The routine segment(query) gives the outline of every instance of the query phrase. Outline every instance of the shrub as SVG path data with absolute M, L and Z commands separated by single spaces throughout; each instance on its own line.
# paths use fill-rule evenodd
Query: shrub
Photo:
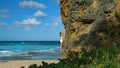
M 119 58 L 120 52 L 120 47 L 118 46 L 119 47 L 115 46 L 111 46 L 107 47 L 104 47 L 93 49 L 89 52 L 88 52 L 84 49 L 82 49 L 82 53 L 76 52 L 70 52 L 69 57 L 66 59 L 58 59 L 61 60 L 57 63 L 53 63 L 49 64 L 43 61 L 42 64 L 43 65 L 38 66 L 35 64 L 29 66 L 29 68 L 120 68 L 120 56 Z M 81 56 L 79 55 L 82 54 Z M 23 68 L 25 67 L 20 67 Z

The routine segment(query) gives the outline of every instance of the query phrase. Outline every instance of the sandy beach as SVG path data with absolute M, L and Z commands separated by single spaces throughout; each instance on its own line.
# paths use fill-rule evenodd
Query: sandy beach
M 42 61 L 44 61 L 48 63 L 58 63 L 60 61 L 56 60 L 13 60 L 11 61 L 0 61 L 0 68 L 21 68 L 21 66 L 25 66 L 23 67 L 28 68 L 29 65 L 33 64 L 37 64 L 38 65 L 42 64 Z

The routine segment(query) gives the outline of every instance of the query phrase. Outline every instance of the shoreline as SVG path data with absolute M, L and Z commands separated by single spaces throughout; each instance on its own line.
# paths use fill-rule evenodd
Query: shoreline
M 0 61 L 0 67 L 3 68 L 21 68 L 21 66 L 25 66 L 23 67 L 27 68 L 31 65 L 33 64 L 37 64 L 38 66 L 42 64 L 42 61 L 44 61 L 48 63 L 58 63 L 60 61 L 58 60 L 4 60 Z

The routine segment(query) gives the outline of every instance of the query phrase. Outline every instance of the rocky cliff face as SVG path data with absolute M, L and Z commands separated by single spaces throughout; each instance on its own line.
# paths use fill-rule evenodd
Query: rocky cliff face
M 67 57 L 67 55 L 69 52 L 70 51 L 80 51 L 82 47 L 88 50 L 89 50 L 93 47 L 105 46 L 110 45 L 120 45 L 120 0 L 60 0 L 61 14 L 62 21 L 65 27 L 66 32 L 65 39 L 63 47 L 63 57 Z

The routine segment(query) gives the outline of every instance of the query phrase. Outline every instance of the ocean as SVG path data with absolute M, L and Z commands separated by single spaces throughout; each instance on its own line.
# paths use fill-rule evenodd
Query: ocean
M 55 60 L 60 58 L 60 49 L 59 45 L 60 45 L 59 41 L 0 41 L 0 60 Z

